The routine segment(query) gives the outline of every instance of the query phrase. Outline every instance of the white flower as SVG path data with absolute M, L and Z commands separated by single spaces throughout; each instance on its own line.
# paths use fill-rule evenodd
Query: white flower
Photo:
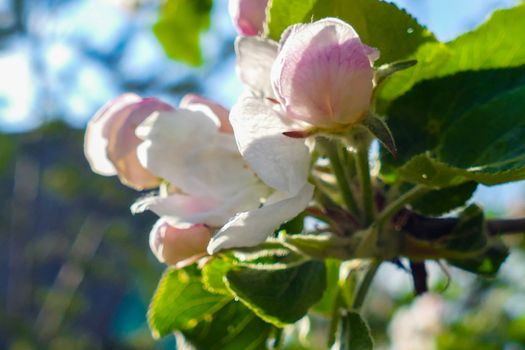
M 396 312 L 390 324 L 388 331 L 391 342 L 391 350 L 432 350 L 436 349 L 436 336 L 441 332 L 443 325 L 443 300 L 438 294 L 427 293 L 417 298 L 410 306 L 403 308 Z
M 134 94 L 128 93 L 111 100 L 102 107 L 89 122 L 86 131 L 84 141 L 84 153 L 93 171 L 101 175 L 108 176 L 118 175 L 122 183 L 137 190 L 153 188 L 159 186 L 159 179 L 141 166 L 137 158 L 136 149 L 141 140 L 135 136 L 135 128 L 154 111 L 165 111 L 173 109 L 169 105 L 155 98 L 142 98 Z
M 261 159 L 261 163 L 255 162 L 256 169 L 247 165 L 238 150 L 234 136 L 221 127 L 221 118 L 208 106 L 202 103 L 190 103 L 184 108 L 169 112 L 158 112 L 151 115 L 137 128 L 136 135 L 144 141 L 138 148 L 138 157 L 142 165 L 152 173 L 168 182 L 171 190 L 161 195 L 143 199 L 134 205 L 134 211 L 151 209 L 173 226 L 203 224 L 218 230 L 208 245 L 208 252 L 212 254 L 220 250 L 233 247 L 253 246 L 262 242 L 284 222 L 298 215 L 308 204 L 313 192 L 313 187 L 305 182 L 305 178 L 296 179 L 291 172 L 276 174 L 269 178 L 265 171 L 259 179 L 257 169 L 275 169 L 275 164 Z M 283 178 L 278 182 L 272 181 L 279 177 Z

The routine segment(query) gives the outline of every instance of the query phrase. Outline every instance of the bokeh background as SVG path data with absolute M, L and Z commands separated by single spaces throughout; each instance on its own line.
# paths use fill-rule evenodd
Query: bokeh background
M 199 93 L 231 107 L 242 89 L 235 75 L 233 44 L 235 32 L 227 13 L 227 0 L 214 0 L 211 29 L 202 36 L 204 65 L 194 68 L 167 58 L 151 29 L 158 16 L 159 0 L 0 0 L 0 349 L 174 349 L 174 339 L 153 340 L 148 331 L 145 317 L 147 305 L 163 269 L 148 249 L 148 232 L 156 218 L 151 214 L 132 216 L 128 208 L 138 194 L 118 184 L 118 179 L 93 175 L 82 154 L 83 128 L 98 108 L 110 99 L 126 91 L 132 91 L 144 96 L 156 96 L 175 104 L 187 92 Z M 520 237 L 509 239 L 513 252 L 496 280 L 489 282 L 451 268 L 450 277 L 437 265 L 431 265 L 431 285 L 435 291 L 446 288 L 446 317 L 438 341 L 440 349 L 525 349 L 525 255 Z M 496 9 L 515 5 L 519 0 L 395 0 L 442 40 L 447 41 L 479 25 Z M 392 265 L 381 268 L 368 310 L 378 341 L 387 343 L 388 320 L 399 307 L 410 302 L 412 293 L 409 275 Z M 519 216 L 525 214 L 525 191 L 522 183 L 478 189 L 474 199 L 496 216 Z

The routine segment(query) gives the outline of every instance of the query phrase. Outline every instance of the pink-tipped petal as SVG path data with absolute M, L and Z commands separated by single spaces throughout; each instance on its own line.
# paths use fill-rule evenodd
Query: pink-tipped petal
M 264 24 L 266 17 L 266 8 L 269 0 L 229 0 L 229 12 L 234 25 L 239 33 L 246 36 L 255 36 L 262 33 L 264 29 Z
M 159 183 L 159 178 L 148 171 L 139 163 L 136 152 L 138 146 L 142 141 L 135 134 L 135 130 L 139 124 L 155 111 L 166 111 L 174 109 L 162 101 L 152 98 L 143 99 L 134 94 L 125 94 L 107 103 L 95 116 L 89 123 L 86 131 L 85 142 L 85 154 L 94 172 L 104 175 L 118 175 L 122 183 L 137 190 L 156 187 Z
M 206 254 L 206 248 L 211 237 L 211 233 L 207 227 L 203 225 L 194 225 L 187 228 L 177 228 L 170 225 L 161 217 L 154 226 L 150 234 L 150 246 L 152 251 L 159 261 L 168 265 L 178 265 L 178 267 L 194 262 L 197 258 Z
M 199 110 L 217 118 L 220 125 L 219 131 L 225 133 L 233 133 L 232 127 L 229 121 L 229 113 L 228 109 L 217 103 L 213 101 L 198 95 L 194 94 L 186 94 L 182 99 L 179 105 L 181 109 L 182 108 L 193 110 Z
M 343 124 L 357 123 L 369 109 L 373 86 L 373 59 L 378 58 L 378 52 L 362 43 L 354 29 L 346 23 L 337 19 L 328 18 L 310 24 L 296 25 L 288 29 L 283 35 L 278 56 L 272 70 L 272 80 L 275 93 L 290 118 L 301 120 L 320 127 L 332 127 Z

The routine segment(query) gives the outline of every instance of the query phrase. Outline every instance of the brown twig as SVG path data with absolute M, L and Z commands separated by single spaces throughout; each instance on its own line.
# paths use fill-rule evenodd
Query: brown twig
M 452 231 L 459 221 L 459 218 L 436 218 L 428 217 L 406 210 L 397 216 L 397 220 L 402 220 L 401 225 L 398 225 L 400 229 L 412 235 L 417 238 L 425 240 L 436 240 L 452 232 Z M 487 220 L 486 224 L 488 233 L 495 236 L 500 235 L 520 233 L 525 233 L 525 218 L 520 218 L 516 219 L 499 219 Z

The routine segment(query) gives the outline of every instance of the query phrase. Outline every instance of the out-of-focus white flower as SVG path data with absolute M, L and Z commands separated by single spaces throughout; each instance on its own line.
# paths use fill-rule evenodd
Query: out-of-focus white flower
M 233 247 L 253 246 L 262 242 L 281 224 L 299 214 L 308 204 L 314 189 L 301 178 L 300 186 L 291 179 L 287 180 L 288 173 L 281 173 L 273 176 L 286 178 L 280 182 L 290 184 L 285 186 L 268 181 L 267 177 L 258 177 L 245 162 L 238 150 L 234 136 L 224 125 L 227 121 L 217 113 L 217 106 L 209 105 L 206 100 L 190 97 L 185 100 L 185 107 L 171 112 L 155 112 L 136 129 L 136 134 L 143 141 L 138 150 L 138 157 L 142 165 L 152 173 L 168 182 L 170 190 L 158 196 L 144 198 L 134 205 L 134 211 L 152 210 L 174 227 L 185 225 L 202 224 L 219 231 L 212 237 L 207 251 L 212 254 L 220 250 Z M 257 169 L 275 166 L 262 158 L 262 163 L 257 163 Z
M 85 155 L 93 171 L 101 175 L 109 176 L 118 175 L 122 183 L 137 190 L 141 190 L 158 186 L 159 178 L 148 171 L 140 164 L 136 154 L 137 147 L 142 141 L 135 134 L 135 128 L 153 112 L 173 110 L 171 106 L 155 98 L 142 98 L 137 95 L 129 93 L 115 98 L 102 107 L 90 121 L 87 127 L 84 142 L 84 149 Z
M 412 304 L 397 311 L 390 324 L 388 332 L 390 337 L 391 345 L 390 350 L 436 350 L 436 338 L 442 330 L 443 326 L 443 312 L 444 306 L 442 298 L 438 294 L 427 293 L 417 298 Z
M 264 24 L 266 17 L 266 11 L 268 0 L 229 0 L 229 12 L 235 27 L 240 34 L 247 36 L 255 36 L 262 33 L 264 28 Z

